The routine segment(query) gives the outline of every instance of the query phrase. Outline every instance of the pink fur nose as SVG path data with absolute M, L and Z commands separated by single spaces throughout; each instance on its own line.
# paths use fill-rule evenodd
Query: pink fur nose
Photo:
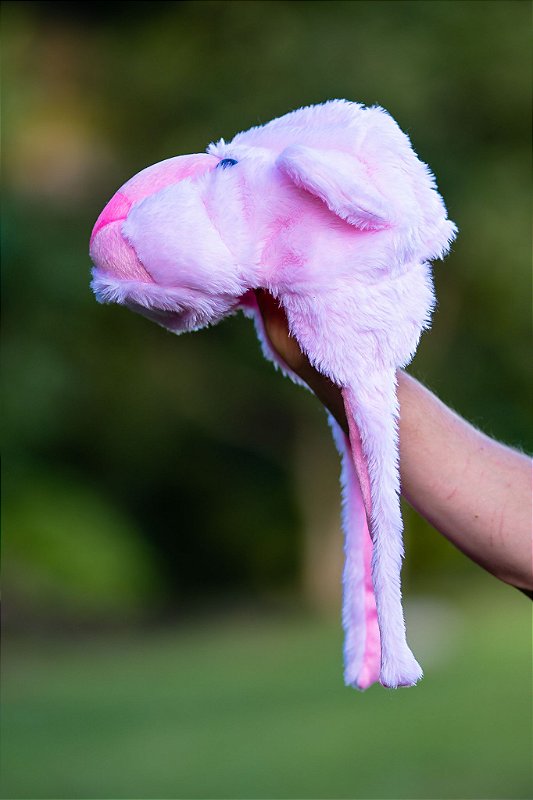
M 126 182 L 107 204 L 97 219 L 90 238 L 90 255 L 96 267 L 119 278 L 154 283 L 153 279 L 140 261 L 134 249 L 126 242 L 121 233 L 122 222 L 126 219 L 133 204 L 163 189 L 184 179 L 194 177 L 214 168 L 220 159 L 206 153 L 173 157 L 145 169 Z
M 132 203 L 123 193 L 117 192 L 105 207 L 97 219 L 91 235 L 90 242 L 91 247 L 96 235 L 102 228 L 114 221 L 122 220 L 126 218 Z

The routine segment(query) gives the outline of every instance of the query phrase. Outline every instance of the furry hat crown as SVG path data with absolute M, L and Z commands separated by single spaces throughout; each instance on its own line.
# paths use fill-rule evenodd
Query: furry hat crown
M 121 303 L 177 333 L 202 328 L 239 309 L 253 317 L 265 354 L 299 382 L 267 341 L 254 290 L 267 289 L 285 310 L 291 332 L 315 368 L 341 388 L 349 426 L 349 437 L 331 420 L 333 431 L 343 462 L 345 552 L 343 614 L 345 634 L 345 680 L 361 690 L 378 680 L 387 687 L 415 684 L 423 673 L 407 644 L 401 603 L 400 574 L 403 551 L 399 491 L 396 370 L 410 362 L 423 329 L 428 327 L 434 299 L 429 261 L 445 256 L 456 233 L 428 167 L 417 158 L 407 137 L 385 110 L 340 100 L 301 109 L 208 147 L 207 153 L 174 157 L 141 171 L 123 186 L 104 208 L 92 232 L 90 253 L 94 266 L 92 287 L 99 301 Z

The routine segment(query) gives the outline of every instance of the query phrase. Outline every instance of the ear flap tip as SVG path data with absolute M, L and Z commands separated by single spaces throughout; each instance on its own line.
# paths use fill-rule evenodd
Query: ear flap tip
M 411 659 L 409 664 L 405 664 L 399 669 L 397 665 L 388 667 L 383 664 L 379 680 L 381 684 L 388 688 L 393 688 L 408 687 L 416 685 L 423 678 L 423 671 L 411 652 Z

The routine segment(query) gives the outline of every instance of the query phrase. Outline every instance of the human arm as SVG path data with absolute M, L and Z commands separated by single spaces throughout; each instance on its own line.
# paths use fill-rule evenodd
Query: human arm
M 488 437 L 457 415 L 428 390 L 406 373 L 398 371 L 398 394 L 400 405 L 400 469 L 403 495 L 415 509 L 464 553 L 504 582 L 526 590 L 533 590 L 531 536 L 531 461 L 526 456 Z
M 402 493 L 408 502 L 441 533 L 465 554 L 501 580 L 527 592 L 533 591 L 531 535 L 531 462 L 528 457 L 489 438 L 456 414 L 416 380 L 400 370 L 398 374 L 400 465 Z M 256 292 L 267 334 L 273 346 L 292 370 L 304 380 L 330 412 L 344 431 L 349 432 L 340 389 L 313 367 L 289 333 L 285 315 L 272 297 L 265 292 Z

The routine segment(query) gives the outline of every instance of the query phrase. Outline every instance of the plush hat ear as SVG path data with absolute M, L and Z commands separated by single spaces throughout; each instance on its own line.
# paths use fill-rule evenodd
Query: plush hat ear
M 310 192 L 322 200 L 332 212 L 356 227 L 365 230 L 379 230 L 392 224 L 392 210 L 386 207 L 387 202 L 373 185 L 365 165 L 355 156 L 345 153 L 331 150 L 323 151 L 301 145 L 293 145 L 286 148 L 278 158 L 276 164 L 296 185 Z

